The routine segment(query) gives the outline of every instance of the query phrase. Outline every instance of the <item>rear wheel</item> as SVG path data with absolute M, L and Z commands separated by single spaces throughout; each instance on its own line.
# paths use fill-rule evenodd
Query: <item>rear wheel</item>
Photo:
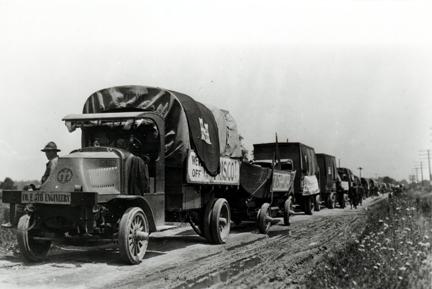
M 213 241 L 212 235 L 210 230 L 211 222 L 212 210 L 216 200 L 214 199 L 213 199 L 208 202 L 207 203 L 204 209 L 204 211 L 201 217 L 201 221 L 202 235 L 208 242 L 212 243 Z
M 340 208 L 345 208 L 346 201 L 345 198 L 345 194 L 343 193 L 339 193 L 338 196 L 338 201 Z
M 147 218 L 145 214 L 141 208 L 137 207 L 131 207 L 126 210 L 121 219 L 119 227 L 119 249 L 121 257 L 125 262 L 132 264 L 137 264 L 141 262 L 145 254 L 148 245 L 149 237 L 149 226 Z
M 320 211 L 320 205 L 321 201 L 320 194 L 318 194 L 313 197 L 314 205 L 314 211 Z
M 220 244 L 225 243 L 229 235 L 230 230 L 231 214 L 229 206 L 227 200 L 220 198 L 215 201 L 211 211 L 210 224 L 210 231 L 212 242 L 216 244 Z
M 257 217 L 257 222 L 258 228 L 260 233 L 265 234 L 267 234 L 270 228 L 271 224 L 270 208 L 270 204 L 268 203 L 264 203 L 258 212 Z
M 34 239 L 34 223 L 35 221 L 33 215 L 26 214 L 21 216 L 18 222 L 17 229 L 17 240 L 20 251 L 23 257 L 27 260 L 31 262 L 36 262 L 44 260 L 49 250 L 51 245 L 51 241 L 42 241 Z
M 303 198 L 304 206 L 304 210 L 305 214 L 310 215 L 312 215 L 313 201 L 312 196 L 306 196 L 304 197 Z
M 290 224 L 290 216 L 292 209 L 292 198 L 290 197 L 285 201 L 284 206 L 283 217 L 284 221 L 284 225 L 289 226 Z
M 334 192 L 331 192 L 328 197 L 327 206 L 330 210 L 331 209 L 335 208 L 336 202 L 336 197 Z

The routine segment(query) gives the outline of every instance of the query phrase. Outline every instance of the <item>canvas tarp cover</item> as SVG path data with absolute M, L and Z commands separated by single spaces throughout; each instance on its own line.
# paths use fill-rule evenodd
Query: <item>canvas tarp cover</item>
M 242 158 L 242 149 L 240 141 L 240 136 L 238 132 L 237 125 L 234 119 L 231 114 L 227 111 L 210 105 L 207 105 L 212 112 L 215 118 L 218 128 L 220 147 L 220 152 L 221 156 L 231 157 L 236 158 Z
M 269 192 L 266 185 L 270 185 L 270 181 L 272 173 L 272 170 L 268 168 L 264 168 L 259 166 L 244 162 L 242 161 L 240 169 L 240 184 L 243 190 L 245 190 L 248 194 L 252 195 L 257 198 L 262 198 L 267 197 L 265 192 Z
M 180 101 L 185 111 L 188 123 L 190 136 L 193 146 L 204 167 L 212 177 L 218 174 L 220 170 L 220 163 L 219 159 L 220 155 L 218 128 L 214 117 L 211 111 L 204 105 L 195 101 L 190 97 L 180 93 L 174 92 L 177 97 Z
M 311 148 L 303 145 L 301 145 L 301 152 L 302 162 L 303 164 L 302 169 L 306 171 L 306 175 L 310 175 L 309 176 L 318 174 L 319 173 L 319 169 L 316 157 L 315 155 L 315 151 Z
M 209 174 L 214 176 L 219 170 L 219 159 L 221 143 L 219 139 L 218 125 L 220 125 L 215 118 L 204 105 L 195 101 L 186 95 L 158 88 L 154 88 L 142 86 L 119 86 L 98 91 L 92 94 L 87 100 L 84 106 L 83 113 L 95 113 L 129 111 L 152 111 L 157 113 L 165 119 L 165 144 L 166 164 L 182 165 L 190 148 L 194 149 Z M 222 155 L 234 157 L 237 157 L 236 152 L 232 153 L 228 150 L 225 150 Z M 203 138 L 203 132 L 202 127 L 210 140 L 211 146 Z M 225 127 L 232 124 L 225 123 Z M 222 147 L 226 147 L 226 140 Z M 234 120 L 232 120 L 235 128 L 236 128 Z M 200 117 L 202 120 L 202 125 L 200 122 Z M 222 131 L 228 129 L 224 127 Z M 235 147 L 235 145 L 230 145 L 230 147 Z
M 333 185 L 336 180 L 337 172 L 336 162 L 335 157 L 329 155 L 323 154 L 317 154 L 316 157 L 318 162 L 320 174 L 320 187 L 321 191 L 323 191 L 327 189 L 331 189 Z

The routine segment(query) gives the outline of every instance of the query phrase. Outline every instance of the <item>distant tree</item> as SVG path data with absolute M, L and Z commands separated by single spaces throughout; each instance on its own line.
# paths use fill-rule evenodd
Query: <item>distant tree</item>
M 19 191 L 23 189 L 29 185 L 32 184 L 36 186 L 40 186 L 40 181 L 38 180 L 23 180 L 19 181 L 15 181 L 15 185 Z
M 383 181 L 384 183 L 388 183 L 395 184 L 396 182 L 396 180 L 390 177 L 386 176 L 384 178 L 383 176 Z
M 399 182 L 405 186 L 407 186 L 409 184 L 407 180 L 404 179 Z
M 2 183 L 0 185 L 0 189 L 5 190 L 15 189 L 17 188 L 14 182 L 11 178 L 7 177 L 6 177 Z

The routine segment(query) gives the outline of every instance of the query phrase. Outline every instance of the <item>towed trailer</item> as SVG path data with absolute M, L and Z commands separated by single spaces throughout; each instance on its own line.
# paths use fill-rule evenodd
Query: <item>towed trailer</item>
M 311 214 L 314 207 L 317 212 L 320 208 L 319 201 L 319 195 L 320 191 L 318 181 L 319 173 L 319 169 L 314 149 L 313 148 L 298 142 L 282 142 L 277 144 L 277 153 L 276 150 L 276 143 L 268 143 L 254 144 L 254 160 L 259 162 L 262 161 L 273 161 L 278 154 L 281 160 L 291 160 L 293 166 L 292 170 L 295 172 L 293 187 L 293 193 L 289 205 L 300 207 L 307 214 Z
M 283 216 L 284 225 L 290 225 L 290 216 L 292 213 L 292 207 L 293 185 L 296 172 L 293 169 L 293 165 L 291 160 L 282 160 L 280 164 L 276 164 L 268 161 L 253 161 L 250 163 L 242 162 L 240 172 L 241 176 L 240 181 L 241 185 L 239 195 L 229 201 L 232 205 L 232 218 L 235 223 L 239 223 L 244 220 L 256 220 L 260 233 L 266 234 L 269 230 L 271 225 L 280 222 L 275 218 Z
M 319 179 L 321 200 L 327 208 L 333 209 L 336 204 L 336 194 L 337 172 L 336 160 L 335 156 L 330 155 L 321 153 L 317 153 L 316 156 L 319 167 L 319 171 L 320 175 Z
M 231 215 L 231 206 L 236 210 L 242 191 L 240 175 L 242 165 L 240 140 L 235 122 L 227 111 L 210 109 L 186 95 L 165 89 L 140 86 L 120 86 L 97 91 L 87 99 L 82 114 L 68 115 L 63 119 L 70 132 L 81 128 L 82 147 L 58 159 L 57 165 L 47 180 L 37 191 L 3 191 L 3 202 L 10 203 L 12 209 L 16 204 L 24 206 L 24 214 L 18 220 L 17 238 L 22 256 L 29 261 L 40 261 L 45 258 L 53 242 L 66 242 L 78 245 L 90 243 L 117 242 L 121 258 L 127 263 L 134 264 L 140 263 L 145 254 L 151 233 L 167 228 L 168 222 L 189 222 L 196 232 L 211 243 L 220 244 L 226 241 L 230 231 Z M 271 172 L 273 183 L 277 172 Z

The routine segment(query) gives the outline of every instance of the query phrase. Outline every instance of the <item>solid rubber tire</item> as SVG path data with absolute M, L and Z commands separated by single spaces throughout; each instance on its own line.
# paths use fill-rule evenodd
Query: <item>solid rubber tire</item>
M 230 230 L 231 215 L 229 206 L 227 200 L 223 198 L 220 198 L 215 201 L 211 211 L 210 226 L 210 231 L 212 239 L 212 243 L 217 244 L 221 244 L 225 243 L 228 237 Z M 224 234 L 221 234 L 219 223 L 220 221 L 221 213 L 223 209 L 226 209 L 227 216 L 226 221 L 226 226 Z
M 130 232 L 130 228 L 135 217 L 136 216 L 141 216 L 144 223 L 144 231 L 149 234 L 149 226 L 147 217 L 142 209 L 138 207 L 130 207 L 124 212 L 120 221 L 118 238 L 119 242 L 119 247 L 120 255 L 123 261 L 130 264 L 139 264 L 142 260 L 145 254 L 148 245 L 149 239 L 146 240 L 143 247 L 143 251 L 140 250 L 139 254 L 133 255 L 130 251 L 129 240 Z
M 17 229 L 17 240 L 18 244 L 21 254 L 27 261 L 34 262 L 38 262 L 43 261 L 46 257 L 51 245 L 51 241 L 38 241 L 32 240 L 31 236 L 29 236 L 30 228 L 31 215 L 27 214 L 23 214 L 20 218 L 18 222 Z

